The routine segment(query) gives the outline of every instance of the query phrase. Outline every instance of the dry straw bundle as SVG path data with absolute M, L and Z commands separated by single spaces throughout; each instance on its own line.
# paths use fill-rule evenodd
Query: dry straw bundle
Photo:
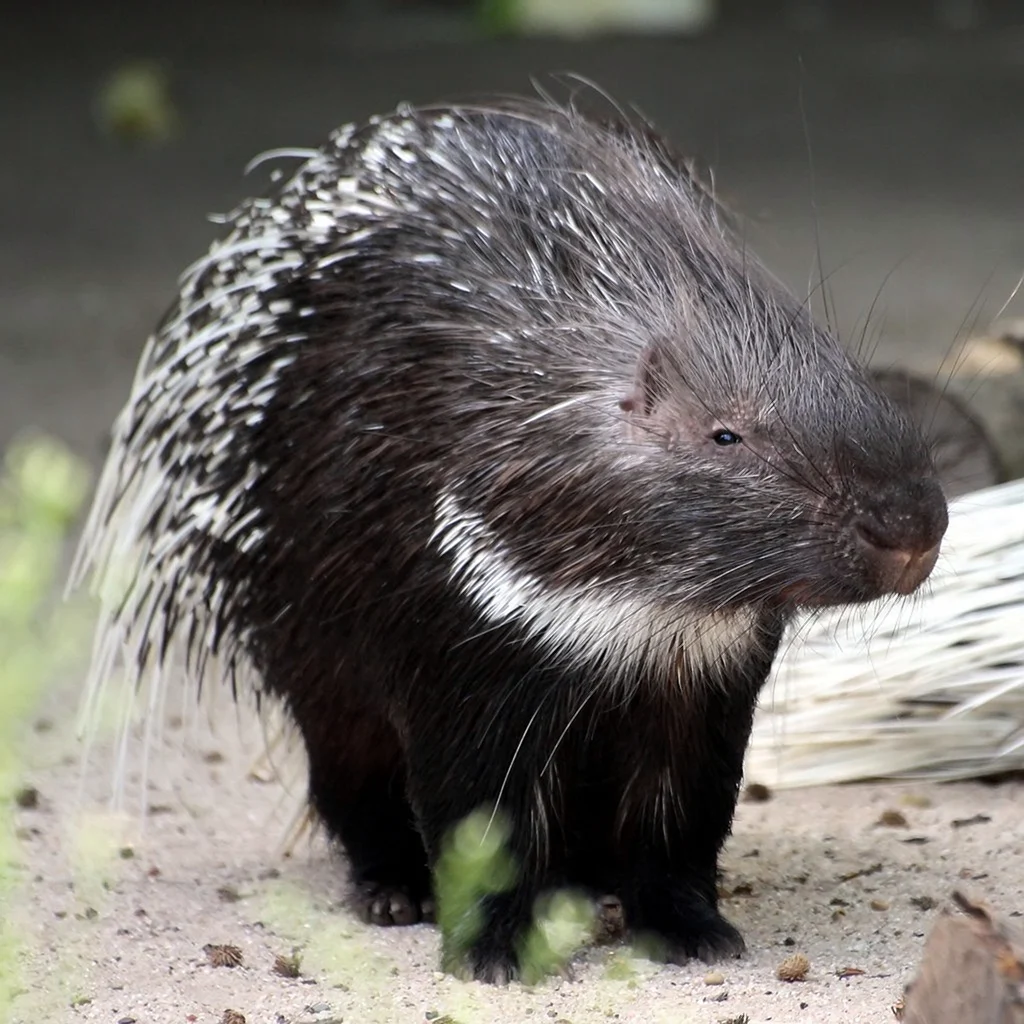
M 952 503 L 950 524 L 939 565 L 922 593 L 913 602 L 887 602 L 806 617 L 797 624 L 764 693 L 747 761 L 747 780 L 782 788 L 874 778 L 968 778 L 1024 769 L 1024 481 L 1018 480 L 966 494 Z

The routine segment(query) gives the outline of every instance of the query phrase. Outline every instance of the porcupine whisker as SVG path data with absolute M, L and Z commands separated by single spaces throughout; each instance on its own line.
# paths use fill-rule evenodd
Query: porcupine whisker
M 984 289 L 980 289 L 960 324 L 951 342 L 951 348 L 957 344 L 956 338 L 964 338 L 964 345 L 976 333 L 982 310 L 982 304 Z M 976 396 L 976 388 L 965 392 L 968 401 Z M 975 377 L 976 384 L 980 384 L 984 380 L 979 369 Z M 989 272 L 989 280 L 993 273 Z
M 539 777 L 545 776 L 551 768 L 558 750 L 565 737 L 582 712 L 597 693 L 597 689 L 590 689 L 578 703 L 576 710 L 569 717 L 560 733 L 556 739 L 548 756 L 540 770 Z
M 486 840 L 497 814 L 516 760 L 524 744 L 526 737 L 537 718 L 542 708 L 543 704 L 539 703 L 531 716 L 514 750 L 501 784 L 490 816 L 481 838 L 481 842 Z

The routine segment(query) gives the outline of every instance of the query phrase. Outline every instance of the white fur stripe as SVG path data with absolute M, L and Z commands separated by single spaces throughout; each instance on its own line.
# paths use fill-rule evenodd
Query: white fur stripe
M 452 582 L 472 601 L 486 620 L 495 624 L 519 622 L 529 634 L 561 653 L 571 653 L 581 662 L 620 672 L 640 667 L 684 681 L 685 677 L 722 659 L 740 657 L 752 643 L 753 610 L 708 613 L 684 604 L 668 607 L 625 594 L 612 587 L 553 588 L 534 575 L 520 571 L 507 550 L 479 514 L 467 510 L 452 488 L 442 492 L 436 504 L 433 543 L 452 560 Z

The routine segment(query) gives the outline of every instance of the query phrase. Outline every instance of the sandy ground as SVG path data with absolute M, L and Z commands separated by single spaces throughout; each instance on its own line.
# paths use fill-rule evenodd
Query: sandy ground
M 222 715 L 215 733 L 202 726 L 168 731 L 166 753 L 156 757 L 144 833 L 137 814 L 138 785 L 129 785 L 128 815 L 111 817 L 100 803 L 110 776 L 104 756 L 93 762 L 84 805 L 77 798 L 78 762 L 64 700 L 58 693 L 41 715 L 25 780 L 39 789 L 39 807 L 18 813 L 25 881 L 16 910 L 30 954 L 25 995 L 16 1006 L 15 1021 L 135 1021 L 140 1024 L 219 1020 L 231 1008 L 251 1022 L 415 1022 L 448 1017 L 463 1024 L 551 1019 L 574 1022 L 786 1022 L 876 1024 L 893 1019 L 891 1007 L 912 975 L 928 928 L 954 888 L 985 896 L 1009 914 L 1024 908 L 1024 819 L 1019 811 L 1024 785 L 868 785 L 782 793 L 763 803 L 743 802 L 724 861 L 725 911 L 748 937 L 748 957 L 718 966 L 656 967 L 619 946 L 591 949 L 573 964 L 572 978 L 500 991 L 439 975 L 437 934 L 429 925 L 388 931 L 363 927 L 344 909 L 345 863 L 318 840 L 302 840 L 288 857 L 281 850 L 295 804 L 280 786 L 251 776 L 257 733 Z M 811 969 L 803 982 L 781 983 L 775 971 L 794 952 L 807 955 Z M 235 968 L 210 966 L 206 944 L 237 945 L 244 962 Z M 283 978 L 274 971 L 275 956 L 300 955 L 300 978 Z
M 862 1024 L 892 1019 L 891 1006 L 912 974 L 929 926 L 954 887 L 985 895 L 1009 913 L 1024 907 L 1022 784 L 864 785 L 781 794 L 765 803 L 742 803 L 725 859 L 726 911 L 749 939 L 750 955 L 717 968 L 718 980 L 705 966 L 653 967 L 615 946 L 589 950 L 566 978 L 528 989 L 493 990 L 437 974 L 437 934 L 429 927 L 384 931 L 362 927 L 344 910 L 345 864 L 320 841 L 299 841 L 290 857 L 281 851 L 295 805 L 282 786 L 250 773 L 259 746 L 255 730 L 221 714 L 216 732 L 200 726 L 168 730 L 165 754 L 155 757 L 144 832 L 137 815 L 137 772 L 128 792 L 128 814 L 114 817 L 100 805 L 111 767 L 101 754 L 92 764 L 84 804 L 78 798 L 79 764 L 64 700 L 55 695 L 34 738 L 27 780 L 39 790 L 39 807 L 18 812 L 27 879 L 18 907 L 31 953 L 27 989 L 14 1019 L 153 1022 L 216 1021 L 230 1008 L 251 1021 L 424 1021 L 446 1016 L 462 1022 L 523 1020 L 713 1022 L 734 1020 Z M 774 974 L 785 956 L 800 952 L 812 965 L 805 982 L 783 983 Z M 237 968 L 212 967 L 204 948 L 209 943 L 239 946 L 244 962 Z M 273 972 L 274 957 L 299 951 L 301 977 L 291 980 Z M 899 812 L 906 824 L 880 824 L 884 812 Z
M 243 188 L 239 171 L 251 155 L 269 146 L 316 143 L 334 124 L 409 100 L 526 86 L 530 73 L 573 67 L 639 104 L 677 139 L 717 164 L 721 188 L 752 218 L 750 232 L 770 264 L 795 287 L 804 289 L 814 263 L 817 222 L 843 334 L 856 340 L 869 305 L 892 272 L 867 334 L 882 358 L 925 362 L 950 345 L 963 322 L 987 322 L 1008 297 L 1024 265 L 1019 177 L 1024 155 L 1019 109 L 1024 79 L 1021 30 L 931 40 L 867 30 L 848 37 L 777 38 L 758 29 L 692 44 L 666 42 L 432 44 L 353 40 L 329 5 L 266 4 L 166 5 L 146 23 L 139 6 L 109 3 L 38 6 L 0 40 L 0 131 L 7 155 L 0 172 L 0 443 L 27 424 L 53 431 L 93 461 L 126 388 L 143 338 L 169 299 L 175 275 L 204 249 L 211 232 L 202 215 L 232 206 Z M 73 680 L 51 695 L 37 717 L 50 725 L 26 737 L 26 783 L 39 787 L 40 806 L 18 814 L 24 885 L 14 914 L 29 953 L 19 1021 L 217 1022 L 230 1007 L 251 1021 L 573 1021 L 883 1022 L 917 962 L 928 926 L 955 885 L 986 893 L 1008 914 L 1024 909 L 1024 829 L 1020 785 L 868 786 L 784 794 L 764 804 L 743 804 L 726 858 L 727 911 L 748 937 L 750 955 L 721 969 L 722 984 L 708 984 L 705 969 L 622 964 L 622 952 L 594 951 L 567 981 L 497 992 L 437 976 L 437 935 L 429 928 L 368 932 L 343 912 L 344 864 L 317 842 L 279 857 L 288 817 L 278 786 L 248 780 L 251 755 L 227 719 L 216 737 L 201 736 L 162 755 L 144 837 L 133 820 L 116 828 L 99 812 L 110 775 L 108 750 L 94 760 L 82 802 L 72 729 L 77 687 Z M 119 60 L 154 54 L 171 61 L 188 129 L 168 150 L 126 153 L 96 136 L 88 105 L 96 84 Z M 812 969 L 803 983 L 779 983 L 775 967 L 793 951 L 806 953 Z M 235 944 L 244 956 L 239 968 L 211 967 L 203 948 L 207 943 Z M 288 980 L 272 972 L 274 956 L 301 949 L 303 977 Z M 812 207 L 807 140 L 798 102 L 802 81 L 816 174 Z M 883 810 L 902 811 L 908 827 L 879 827 Z

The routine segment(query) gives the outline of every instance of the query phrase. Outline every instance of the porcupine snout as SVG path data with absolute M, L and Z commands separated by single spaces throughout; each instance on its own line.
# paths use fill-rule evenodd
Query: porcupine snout
M 947 507 L 938 482 L 929 479 L 917 482 L 874 496 L 874 500 L 857 510 L 848 525 L 857 550 L 880 592 L 907 595 L 912 593 L 927 579 L 935 565 L 948 521 Z

